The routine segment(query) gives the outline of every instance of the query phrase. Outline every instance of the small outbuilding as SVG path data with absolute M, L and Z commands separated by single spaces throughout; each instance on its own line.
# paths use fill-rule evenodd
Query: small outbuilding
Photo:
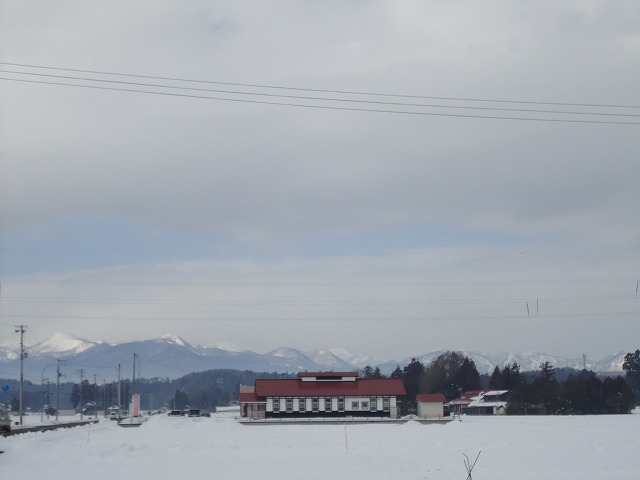
M 439 392 L 435 394 L 418 394 L 416 398 L 417 400 L 417 415 L 421 418 L 443 418 L 445 414 L 444 409 L 444 404 L 446 400 L 445 396 Z

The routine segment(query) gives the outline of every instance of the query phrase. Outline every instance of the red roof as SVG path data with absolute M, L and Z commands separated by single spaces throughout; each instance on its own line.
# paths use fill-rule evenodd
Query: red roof
M 239 395 L 239 399 L 240 403 L 264 403 L 264 400 L 259 400 L 256 395 L 255 393 L 251 392 L 241 392 Z
M 444 403 L 446 400 L 444 394 L 439 393 L 441 394 L 418 394 L 416 399 L 420 402 L 431 402 Z
M 399 396 L 406 395 L 402 380 L 398 378 L 373 378 L 369 379 L 360 379 L 353 381 L 303 381 L 296 379 L 256 379 L 256 397 L 288 397 L 339 396 Z

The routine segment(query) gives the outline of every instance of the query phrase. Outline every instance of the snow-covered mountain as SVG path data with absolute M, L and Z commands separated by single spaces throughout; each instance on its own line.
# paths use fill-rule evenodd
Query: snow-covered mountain
M 624 358 L 627 352 L 620 351 L 605 358 L 599 361 L 594 363 L 591 368 L 595 371 L 606 371 L 604 372 L 622 371 L 623 369 Z
M 34 345 L 29 348 L 32 355 L 47 355 L 56 357 L 60 357 L 78 354 L 95 346 L 104 343 L 85 340 L 71 334 L 60 333 L 56 333 L 45 340 Z
M 368 365 L 369 366 L 376 366 L 384 363 L 384 361 L 368 355 L 355 355 L 345 349 L 341 348 L 333 348 L 328 351 L 346 363 L 354 367 L 363 368 Z
M 56 364 L 58 359 L 64 360 L 64 373 L 71 377 L 80 369 L 95 370 L 96 375 L 109 380 L 117 376 L 117 366 L 121 366 L 122 372 L 128 373 L 133 361 L 133 353 L 137 355 L 136 375 L 148 378 L 177 378 L 189 373 L 222 368 L 268 372 L 282 372 L 346 370 L 358 370 L 367 365 L 374 367 L 378 366 L 383 374 L 390 374 L 398 365 L 402 368 L 415 358 L 426 366 L 444 352 L 443 350 L 386 362 L 366 356 L 356 356 L 343 349 L 319 350 L 307 352 L 288 347 L 280 347 L 264 354 L 242 349 L 235 346 L 227 348 L 222 344 L 205 347 L 191 344 L 178 336 L 169 334 L 154 339 L 113 345 L 103 342 L 86 340 L 70 334 L 56 334 L 44 341 L 27 347 L 28 358 L 24 362 L 25 379 L 38 384 L 48 368 Z M 561 358 L 537 352 L 488 354 L 464 350 L 462 353 L 474 361 L 479 373 L 491 373 L 496 366 L 502 367 L 506 364 L 518 363 L 523 371 L 538 370 L 541 364 L 547 361 L 557 367 L 583 368 L 583 359 Z M 19 348 L 9 348 L 0 346 L 0 378 L 19 378 Z M 621 372 L 625 353 L 619 352 L 599 361 L 587 359 L 586 368 L 599 372 Z
M 581 370 L 585 367 L 583 358 L 567 358 L 555 356 L 535 351 L 520 353 L 504 353 L 488 354 L 471 351 L 461 351 L 461 353 L 474 361 L 477 369 L 480 373 L 492 373 L 495 367 L 503 368 L 507 364 L 517 363 L 523 371 L 537 371 L 543 363 L 548 362 L 556 368 L 570 368 Z M 586 357 L 586 368 L 595 372 L 622 372 L 622 366 L 626 352 L 618 352 L 598 361 Z M 409 357 L 393 362 L 387 362 L 380 366 L 383 372 L 393 371 L 396 367 L 408 364 L 414 357 L 426 366 L 446 351 L 442 350 L 429 353 L 421 356 Z

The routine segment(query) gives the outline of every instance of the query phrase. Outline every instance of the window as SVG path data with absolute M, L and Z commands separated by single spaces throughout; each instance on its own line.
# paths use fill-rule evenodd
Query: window
M 280 399 L 278 398 L 274 398 L 273 401 L 273 413 L 279 413 L 280 411 Z
M 312 401 L 312 411 L 314 412 L 318 412 L 319 408 L 319 399 L 317 398 L 313 398 Z
M 299 401 L 299 412 L 301 413 L 305 413 L 306 411 L 306 398 L 300 398 Z
M 352 401 L 351 404 L 351 410 L 358 410 L 359 408 L 359 402 L 357 401 Z
M 324 402 L 325 406 L 324 410 L 326 411 L 324 412 L 331 412 L 332 408 L 332 402 L 331 398 L 325 398 Z
M 371 397 L 373 398 L 370 398 L 370 411 L 376 411 L 377 409 L 377 400 L 375 397 Z
M 363 410 L 368 410 L 369 408 L 369 401 L 362 401 L 360 404 L 360 408 Z
M 389 412 L 390 410 L 390 401 L 389 397 L 384 397 L 383 400 L 383 409 L 385 412 Z
M 344 412 L 345 408 L 344 407 L 344 399 L 345 398 L 341 397 L 339 398 L 338 399 L 338 411 L 340 412 Z
M 291 398 L 287 398 L 286 401 L 286 412 L 288 413 L 292 413 L 293 409 L 293 399 Z

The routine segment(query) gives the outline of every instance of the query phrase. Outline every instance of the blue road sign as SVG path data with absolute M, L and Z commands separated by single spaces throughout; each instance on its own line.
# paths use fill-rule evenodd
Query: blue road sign
M 8 392 L 10 389 L 11 388 L 7 385 L 3 385 L 2 388 L 2 389 L 4 392 Z

